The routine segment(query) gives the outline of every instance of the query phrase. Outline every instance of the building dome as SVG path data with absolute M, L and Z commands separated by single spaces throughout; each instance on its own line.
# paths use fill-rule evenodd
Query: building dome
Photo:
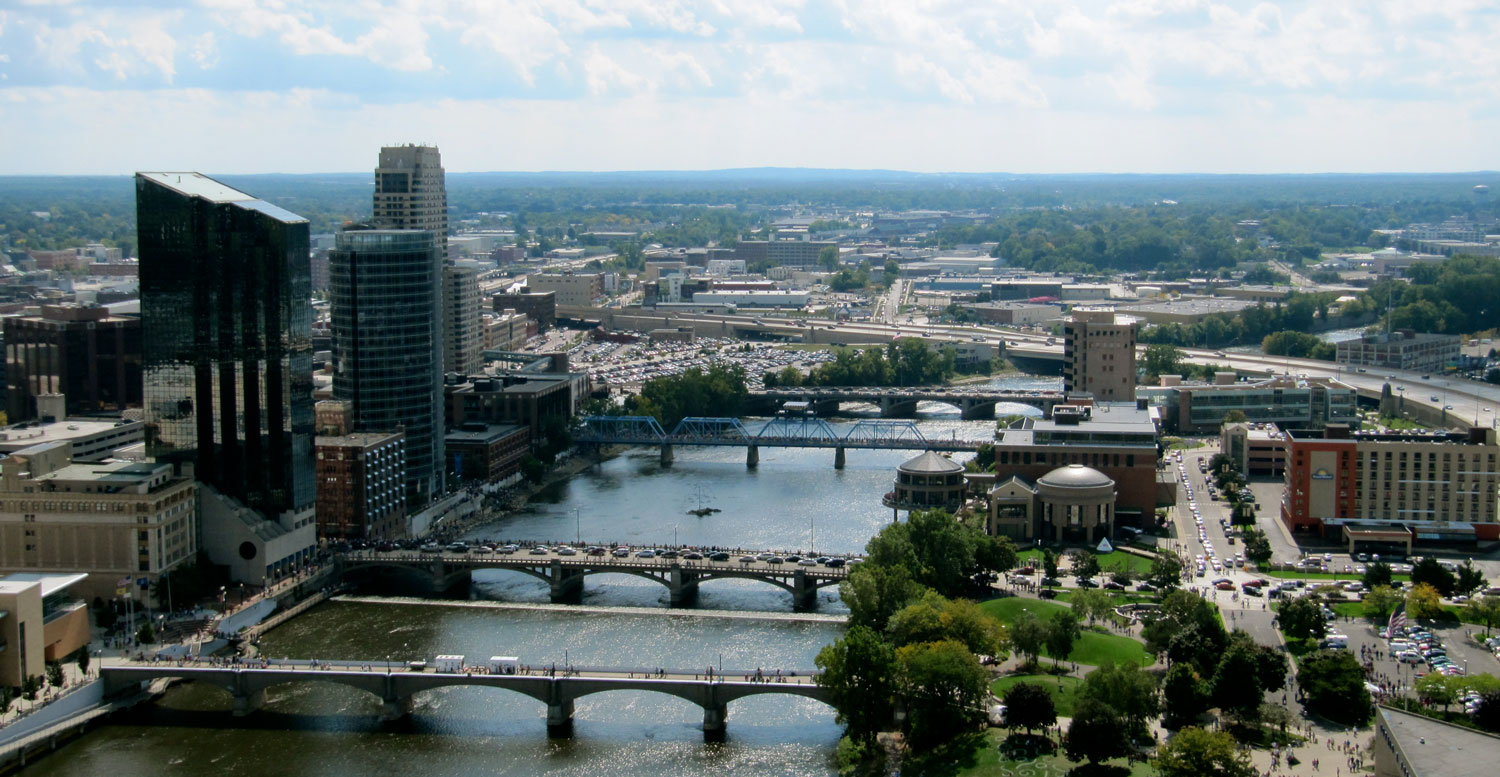
M 1055 469 L 1042 476 L 1038 481 L 1039 485 L 1060 488 L 1084 489 L 1105 487 L 1113 489 L 1115 482 L 1103 473 L 1095 469 L 1076 463 Z
M 936 475 L 964 472 L 964 467 L 951 459 L 932 451 L 928 451 L 901 464 L 898 471 L 911 474 Z

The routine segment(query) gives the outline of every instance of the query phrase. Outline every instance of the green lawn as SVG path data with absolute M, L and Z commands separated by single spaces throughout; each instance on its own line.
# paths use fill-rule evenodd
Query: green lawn
M 1087 665 L 1098 666 L 1106 662 L 1121 663 L 1132 662 L 1142 666 L 1150 665 L 1153 660 L 1140 641 L 1125 636 L 1098 632 L 1085 628 L 1075 645 L 1071 654 L 1064 659 Z M 979 603 L 980 609 L 1009 626 L 1024 612 L 1029 612 L 1044 621 L 1050 618 L 1054 613 L 1068 609 L 1065 605 L 1053 602 L 1022 597 L 1008 597 Z M 1044 651 L 1043 655 L 1052 656 Z
M 1123 568 L 1127 570 L 1135 576 L 1140 577 L 1149 573 L 1153 562 L 1152 559 L 1128 553 L 1116 552 L 1108 554 L 1099 557 L 1100 565 L 1106 575 L 1111 571 Z
M 1046 689 L 1052 697 L 1058 716 L 1072 717 L 1078 687 L 1084 682 L 1080 678 L 1064 675 L 1057 676 L 1043 675 L 1009 675 L 995 680 L 991 686 L 992 692 L 998 697 L 1003 697 L 1004 692 L 1016 684 L 1025 682 L 1040 686 Z
M 1163 438 L 1163 442 L 1167 443 L 1167 449 L 1172 450 L 1187 450 L 1205 447 L 1206 443 L 1199 440 L 1186 439 L 1173 437 Z
M 990 729 L 980 735 L 963 738 L 954 744 L 915 758 L 909 758 L 903 765 L 903 774 L 925 777 L 1013 777 L 1017 775 L 1032 777 L 1065 777 L 1078 765 L 1057 753 L 1022 759 L 1007 757 L 1001 748 L 1010 732 L 1000 729 Z M 1154 768 L 1144 761 L 1131 763 L 1120 758 L 1105 763 L 1120 768 L 1119 775 L 1131 777 L 1150 777 L 1155 774 Z
M 1305 572 L 1290 570 L 1260 570 L 1256 574 L 1277 578 L 1317 580 L 1338 580 L 1346 582 L 1362 580 L 1362 574 L 1351 572 L 1326 573 L 1320 572 Z M 1392 577 L 1393 581 L 1400 582 L 1409 581 L 1410 576 L 1406 574 L 1394 574 Z

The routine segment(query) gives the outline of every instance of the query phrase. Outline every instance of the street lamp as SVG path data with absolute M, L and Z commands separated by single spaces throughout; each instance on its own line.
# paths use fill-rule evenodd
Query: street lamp
M 575 507 L 575 545 L 581 544 L 581 527 L 580 508 Z

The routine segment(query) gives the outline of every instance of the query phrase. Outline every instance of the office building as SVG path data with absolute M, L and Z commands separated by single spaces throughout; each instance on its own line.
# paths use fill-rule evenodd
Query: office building
M 530 433 L 528 427 L 512 424 L 488 424 L 480 422 L 468 422 L 447 433 L 445 448 L 450 459 L 450 470 L 465 481 L 475 481 L 488 484 L 508 485 L 519 480 L 521 461 L 530 453 Z
M 203 517 L 200 542 L 215 563 L 232 567 L 244 582 L 260 584 L 311 559 L 315 545 L 309 229 L 306 219 L 196 173 L 137 173 L 136 181 L 143 331 L 144 409 L 148 453 L 209 486 L 200 491 L 201 498 L 233 502 L 199 510 Z
M 331 295 L 330 322 L 333 338 L 333 397 L 349 404 L 352 431 L 387 433 L 405 431 L 405 501 L 408 512 L 419 511 L 443 490 L 442 328 L 444 324 L 432 311 L 443 309 L 439 297 L 442 270 L 430 231 L 351 228 L 340 233 L 330 256 Z
M 3 333 L 8 420 L 16 422 L 39 418 L 36 397 L 45 394 L 60 394 L 65 398 L 64 413 L 69 416 L 123 411 L 141 405 L 142 360 L 141 323 L 140 318 L 115 316 L 102 306 L 43 305 L 38 316 L 5 317 Z M 61 420 L 61 415 L 48 420 Z
M 1082 392 L 1090 394 L 1098 401 L 1133 401 L 1135 397 L 1136 377 L 1135 360 L 1136 324 L 1117 322 L 1113 309 L 1075 308 L 1064 326 L 1064 390 L 1069 393 Z
M 557 293 L 549 291 L 541 292 L 527 289 L 517 292 L 496 293 L 491 296 L 492 310 L 498 313 L 510 309 L 522 314 L 535 321 L 539 332 L 546 332 L 556 324 Z
M 1500 736 L 1424 715 L 1406 712 L 1382 705 L 1376 708 L 1371 767 L 1374 777 L 1489 777 L 1495 770 L 1494 755 L 1500 755 Z
M 1248 476 L 1283 476 L 1286 468 L 1286 434 L 1273 424 L 1257 423 L 1225 423 L 1220 432 L 1221 451 L 1232 460 L 1238 471 Z
M 482 368 L 481 353 L 484 347 L 483 321 L 481 315 L 481 298 L 478 277 L 483 270 L 479 263 L 471 260 L 449 261 L 443 268 L 443 371 L 464 374 L 476 373 Z
M 397 539 L 404 536 L 406 511 L 405 447 L 402 433 L 363 432 L 324 436 L 320 434 L 315 440 L 318 491 L 317 500 L 318 536 L 324 541 Z
M 1336 362 L 1354 367 L 1378 370 L 1396 369 L 1423 372 L 1440 371 L 1450 364 L 1456 364 L 1462 348 L 1459 336 L 1415 332 L 1410 330 L 1399 330 L 1391 333 L 1368 334 L 1361 337 L 1336 343 Z
M 1329 423 L 1354 423 L 1357 418 L 1356 389 L 1335 379 L 1282 376 L 1251 382 L 1237 382 L 1234 373 L 1225 372 L 1225 382 L 1212 384 L 1182 384 L 1138 389 L 1140 394 L 1150 398 L 1152 404 L 1161 407 L 1164 429 L 1170 433 L 1185 434 L 1211 433 L 1218 430 L 1226 414 L 1235 411 L 1242 412 L 1250 423 L 1275 424 L 1284 428 L 1317 428 Z
M 602 273 L 569 273 L 542 273 L 527 276 L 527 290 L 533 293 L 540 292 L 551 292 L 555 294 L 556 305 L 562 306 L 583 307 L 591 306 L 604 295 Z
M 1002 483 L 1016 475 L 1033 485 L 1055 470 L 1077 463 L 1111 481 L 1109 488 L 1114 495 L 1106 518 L 1112 530 L 1117 516 L 1124 525 L 1144 526 L 1153 518 L 1156 507 L 1173 501 L 1174 494 L 1159 476 L 1157 464 L 1158 420 L 1157 411 L 1140 401 L 1133 403 L 1106 403 L 1059 405 L 1053 408 L 1051 418 L 1020 418 L 998 431 L 994 445 L 996 483 Z M 1090 499 L 1103 493 L 1103 479 L 1081 485 L 1072 477 L 1062 479 L 1061 483 L 1084 486 Z
M 111 598 L 121 578 L 145 579 L 149 586 L 174 567 L 195 559 L 198 549 L 198 517 L 194 481 L 174 472 L 171 464 L 121 461 L 86 463 L 74 461 L 68 441 L 42 443 L 10 453 L 0 461 L 0 572 L 80 572 L 89 580 L 78 587 L 91 597 Z
M 481 376 L 449 376 L 445 389 L 446 417 L 449 427 L 460 427 L 468 423 L 515 424 L 526 427 L 534 444 L 543 439 L 543 427 L 552 419 L 565 421 L 578 413 L 588 393 L 588 376 L 584 373 L 571 373 L 562 371 L 540 372 L 513 371 Z
M 1497 515 L 1497 491 L 1500 487 L 1499 447 L 1494 428 L 1476 428 L 1463 433 L 1439 432 L 1358 433 L 1341 424 L 1330 424 L 1322 430 L 1288 430 L 1285 486 L 1281 512 L 1283 522 L 1295 532 L 1310 532 L 1331 540 L 1362 542 L 1360 531 L 1398 531 L 1413 541 L 1469 542 L 1500 540 L 1500 519 Z
M 444 171 L 439 150 L 435 147 L 409 144 L 381 148 L 375 175 L 375 187 L 373 197 L 373 220 L 380 225 L 395 229 L 425 230 L 431 232 L 437 247 L 440 260 L 447 260 L 448 213 Z

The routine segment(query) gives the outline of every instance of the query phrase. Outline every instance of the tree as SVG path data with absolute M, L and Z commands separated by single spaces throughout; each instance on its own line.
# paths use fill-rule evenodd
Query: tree
M 891 721 L 894 710 L 894 697 L 897 690 L 898 675 L 895 650 L 873 630 L 861 625 L 856 625 L 849 628 L 843 637 L 821 649 L 814 661 L 821 672 L 817 682 L 828 690 L 830 703 L 838 713 L 839 721 L 847 725 L 851 738 L 870 740 Z
M 87 677 L 91 661 L 91 656 L 86 646 L 78 652 L 77 659 L 77 665 L 80 673 Z
M 985 537 L 981 536 L 975 551 L 975 562 L 978 568 L 986 571 L 998 573 L 1007 571 L 1014 568 L 1018 565 L 1019 555 L 1014 542 L 1010 537 L 1000 536 Z
M 1148 649 L 1155 655 L 1166 654 L 1170 662 L 1190 661 L 1202 676 L 1211 674 L 1228 638 L 1215 606 L 1194 592 L 1178 589 L 1165 596 L 1158 611 L 1143 628 L 1142 635 Z
M 23 680 L 21 688 L 23 698 L 28 701 L 35 701 L 42 687 L 42 677 L 35 675 L 28 675 Z
M 988 692 L 988 674 L 975 657 L 964 645 L 951 641 L 906 646 L 897 650 L 897 659 L 901 668 L 902 692 L 908 714 L 910 742 L 919 747 L 926 747 L 973 729 L 984 720 L 986 713 L 984 702 Z
M 1000 623 L 970 602 L 965 600 L 949 600 L 931 591 L 896 613 L 889 620 L 886 632 L 891 642 L 898 648 L 909 644 L 950 640 L 961 642 L 975 654 L 994 655 L 1000 651 L 1003 633 Z
M 1059 661 L 1066 660 L 1071 653 L 1075 643 L 1081 635 L 1076 614 L 1069 610 L 1061 610 L 1054 613 L 1047 624 L 1046 645 L 1049 655 L 1054 659 Z
M 1486 581 L 1484 573 L 1473 566 L 1472 559 L 1465 559 L 1464 564 L 1458 568 L 1452 593 L 1468 595 L 1472 593 L 1485 585 Z
M 1155 677 L 1134 663 L 1107 663 L 1086 675 L 1078 697 L 1097 701 L 1109 706 L 1123 718 L 1132 733 L 1143 732 L 1147 721 L 1160 714 L 1161 704 Z
M 1298 683 L 1307 706 L 1315 712 L 1345 724 L 1362 725 L 1373 715 L 1373 704 L 1366 688 L 1363 670 L 1355 656 L 1345 650 L 1322 650 L 1304 657 L 1299 668 Z
M 1247 752 L 1241 750 L 1232 735 L 1227 732 L 1211 732 L 1198 727 L 1187 727 L 1159 747 L 1153 762 L 1161 777 L 1253 777 L 1256 773 Z
M 1277 617 L 1282 631 L 1291 639 L 1297 640 L 1320 639 L 1326 634 L 1326 623 L 1320 603 L 1313 596 L 1303 596 L 1284 601 L 1278 610 Z
M 817 261 L 819 265 L 824 269 L 831 272 L 837 269 L 840 262 L 839 249 L 835 246 L 830 245 L 822 248 L 819 253 Z
M 1207 710 L 1208 697 L 1198 676 L 1188 663 L 1179 663 L 1173 665 L 1167 672 L 1163 681 L 1162 690 L 1163 705 L 1165 714 L 1163 724 L 1168 728 L 1175 729 L 1195 720 Z
M 1480 700 L 1473 717 L 1474 723 L 1482 729 L 1492 732 L 1500 733 L 1500 690 L 1491 690 L 1480 693 Z
M 1075 761 L 1086 760 L 1092 765 L 1109 759 L 1127 755 L 1130 751 L 1124 720 L 1110 705 L 1091 699 L 1085 699 L 1077 705 L 1068 730 L 1065 751 L 1068 757 Z
M 1078 550 L 1070 554 L 1072 572 L 1077 579 L 1091 579 L 1098 575 L 1101 569 L 1097 555 L 1090 551 L 1084 550 Z
M 1005 706 L 1005 725 L 1010 728 L 1024 728 L 1029 733 L 1035 729 L 1048 727 L 1056 722 L 1055 704 L 1049 692 L 1038 684 L 1022 682 L 1014 685 L 1005 691 L 1002 698 Z
M 1249 419 L 1243 411 L 1238 409 L 1232 409 L 1225 414 L 1220 425 L 1225 425 L 1233 423 L 1247 423 Z
M 1457 699 L 1460 691 L 1459 684 L 1452 681 L 1456 679 L 1440 673 L 1433 673 L 1417 679 L 1415 687 L 1418 697 L 1428 705 L 1441 705 L 1446 713 L 1448 707 Z
M 54 688 L 61 688 L 64 684 L 65 680 L 62 665 L 58 662 L 48 662 L 45 667 L 46 680 L 48 685 Z
M 1153 380 L 1163 374 L 1178 374 L 1182 373 L 1181 356 L 1181 351 L 1173 345 L 1158 343 L 1147 346 L 1144 353 L 1143 364 L 1148 380 Z
M 1247 528 L 1242 531 L 1244 542 L 1246 559 L 1257 564 L 1261 564 L 1270 560 L 1273 554 L 1269 540 L 1263 531 L 1253 528 Z M 1248 523 L 1253 524 L 1255 519 L 1253 509 L 1247 502 L 1241 502 L 1234 508 L 1234 515 L 1240 517 L 1236 522 L 1241 524 Z
M 1042 557 L 1043 572 L 1045 577 L 1055 579 L 1058 574 L 1058 556 L 1049 548 L 1043 550 Z
M 0 715 L 3 715 L 9 711 L 13 703 L 14 697 L 13 689 L 8 685 L 0 685 Z
M 905 566 L 890 566 L 866 563 L 854 567 L 839 587 L 841 598 L 850 611 L 849 620 L 850 625 L 863 625 L 877 632 L 884 632 L 890 617 L 906 605 L 921 590 L 911 579 L 910 573 Z
M 1475 622 L 1481 624 L 1485 627 L 1485 635 L 1488 636 L 1492 627 L 1500 621 L 1500 596 L 1494 595 L 1487 595 L 1473 597 L 1466 606 L 1470 618 Z
M 1441 597 L 1451 596 L 1457 581 L 1454 574 L 1445 569 L 1435 558 L 1428 556 L 1414 566 L 1411 575 L 1411 581 L 1413 585 L 1426 584 L 1432 586 Z
M 1390 565 L 1383 562 L 1376 562 L 1368 565 L 1362 578 L 1362 582 L 1365 588 L 1372 591 L 1377 587 L 1388 586 L 1392 583 L 1393 575 Z
M 1086 621 L 1091 627 L 1097 619 L 1110 617 L 1113 608 L 1111 597 L 1099 589 L 1080 589 L 1072 596 L 1071 605 L 1073 612 Z
M 136 638 L 143 644 L 150 644 L 156 642 L 156 635 L 151 623 L 147 622 L 141 626 L 137 632 Z
M 1408 593 L 1406 601 L 1408 614 L 1412 617 L 1422 619 L 1436 617 L 1444 613 L 1438 591 L 1433 585 L 1426 583 L 1415 584 Z
M 1366 616 L 1379 623 L 1384 623 L 1387 617 L 1403 599 L 1402 594 L 1388 585 L 1381 585 L 1372 589 L 1364 596 L 1363 601 Z
M 1157 555 L 1153 560 L 1147 579 L 1152 585 L 1165 592 L 1169 592 L 1177 587 L 1181 581 L 1182 567 L 1180 560 L 1174 555 L 1163 553 Z
M 1029 612 L 1024 612 L 1018 617 L 1009 630 L 1011 643 L 1016 652 L 1025 658 L 1027 664 L 1034 664 L 1040 655 L 1049 635 L 1049 630 L 1036 616 Z
M 1210 683 L 1212 704 L 1231 717 L 1247 723 L 1255 722 L 1265 692 L 1255 673 L 1259 664 L 1252 650 L 1243 645 L 1232 645 L 1223 655 Z

